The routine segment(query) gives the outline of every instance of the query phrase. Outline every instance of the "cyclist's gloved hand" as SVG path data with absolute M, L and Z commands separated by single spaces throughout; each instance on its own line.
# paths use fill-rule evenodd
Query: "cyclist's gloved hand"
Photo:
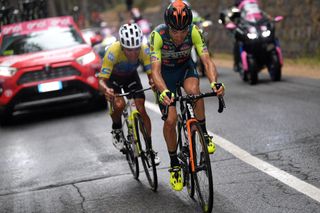
M 170 105 L 173 101 L 174 97 L 174 93 L 172 93 L 167 89 L 163 90 L 165 91 L 162 91 L 159 97 L 159 102 L 164 105 Z M 170 96 L 170 92 L 171 93 L 171 97 L 167 97 Z
M 210 86 L 213 90 L 213 91 L 217 93 L 218 96 L 222 96 L 224 95 L 225 87 L 225 86 L 222 82 L 220 88 L 218 85 L 217 87 L 217 82 L 212 82 L 210 85 Z

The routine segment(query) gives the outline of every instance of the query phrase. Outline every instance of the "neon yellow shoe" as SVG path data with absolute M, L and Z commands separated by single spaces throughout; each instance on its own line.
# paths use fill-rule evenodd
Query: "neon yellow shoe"
M 208 152 L 209 154 L 213 154 L 216 150 L 216 147 L 213 140 L 213 137 L 207 134 L 204 134 L 205 139 L 207 144 Z
M 169 169 L 170 175 L 170 183 L 171 185 L 173 190 L 177 191 L 181 191 L 183 188 L 182 178 L 181 173 L 181 168 L 180 166 L 176 166 L 174 167 Z

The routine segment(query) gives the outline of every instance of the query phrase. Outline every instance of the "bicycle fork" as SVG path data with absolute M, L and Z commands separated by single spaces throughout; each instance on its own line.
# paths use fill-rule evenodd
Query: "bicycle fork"
M 137 142 L 138 140 L 138 135 L 137 131 L 139 131 L 134 120 L 136 114 L 139 113 L 137 110 L 133 110 L 131 114 L 130 114 L 128 118 L 129 122 L 129 127 L 131 130 L 131 131 L 133 138 L 132 142 L 134 143 L 133 145 L 135 157 L 136 157 L 140 156 L 141 152 L 141 148 L 139 147 L 139 143 Z
M 199 122 L 195 119 L 189 119 L 186 124 L 188 135 L 189 146 L 189 150 L 190 156 L 189 155 L 190 160 L 191 168 L 192 173 L 196 172 L 195 171 L 194 157 L 193 154 L 194 154 L 193 149 L 193 143 L 192 139 L 191 124 L 194 122 Z

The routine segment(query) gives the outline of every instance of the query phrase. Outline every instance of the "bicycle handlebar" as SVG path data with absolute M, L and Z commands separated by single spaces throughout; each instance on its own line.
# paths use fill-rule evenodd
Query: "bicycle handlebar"
M 166 120 L 168 115 L 168 110 L 169 106 L 173 105 L 175 102 L 180 101 L 184 102 L 185 101 L 189 101 L 196 100 L 202 98 L 208 97 L 217 96 L 217 93 L 212 91 L 213 92 L 201 93 L 197 95 L 187 95 L 175 97 L 173 101 L 170 105 L 166 106 L 165 107 L 164 112 L 162 116 L 162 120 Z M 218 112 L 221 113 L 223 112 L 224 108 L 226 108 L 226 107 L 223 96 L 218 96 L 219 103 Z M 218 88 L 223 85 L 219 83 L 217 86 Z M 168 96 L 172 96 L 171 95 L 170 93 L 166 95 L 168 95 Z
M 121 97 L 126 96 L 137 93 L 146 91 L 151 89 L 151 87 L 147 87 L 149 88 L 145 88 L 138 90 L 134 90 L 124 93 L 114 95 L 117 97 Z

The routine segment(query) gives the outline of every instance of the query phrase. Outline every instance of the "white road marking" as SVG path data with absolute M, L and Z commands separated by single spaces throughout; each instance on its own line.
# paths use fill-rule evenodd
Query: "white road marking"
M 269 175 L 280 181 L 285 184 L 315 200 L 320 203 L 320 189 L 295 177 L 284 171 L 254 156 L 227 140 L 209 131 L 209 134 L 214 135 L 215 143 L 222 148 L 244 162 Z M 148 101 L 145 101 L 145 106 L 149 109 L 159 114 L 160 114 L 159 106 L 155 104 Z

